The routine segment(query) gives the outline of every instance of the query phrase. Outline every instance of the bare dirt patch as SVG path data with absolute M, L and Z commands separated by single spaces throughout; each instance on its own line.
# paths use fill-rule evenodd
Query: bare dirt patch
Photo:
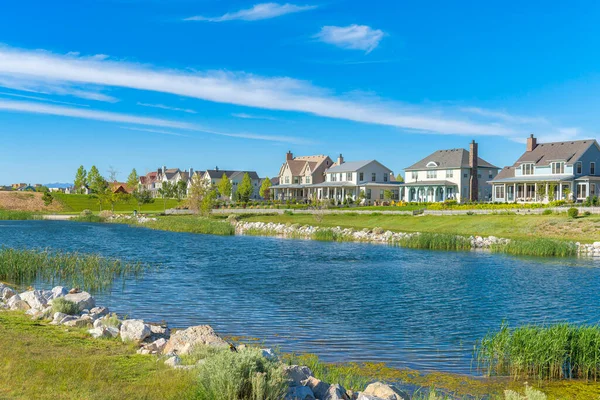
M 45 206 L 44 202 L 42 199 L 43 193 L 31 192 L 4 192 L 0 191 L 0 209 L 38 212 L 53 212 L 62 211 L 62 205 L 55 199 L 50 206 Z

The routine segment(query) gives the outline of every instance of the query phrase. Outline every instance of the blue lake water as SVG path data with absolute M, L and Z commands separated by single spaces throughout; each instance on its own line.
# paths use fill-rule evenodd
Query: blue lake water
M 470 373 L 473 344 L 490 330 L 497 329 L 504 319 L 512 325 L 563 321 L 597 323 L 600 319 L 600 261 L 585 259 L 527 259 L 473 252 L 442 252 L 404 249 L 382 245 L 335 243 L 255 237 L 224 237 L 155 231 L 122 225 L 43 221 L 0 221 L 0 246 L 48 248 L 95 253 L 159 265 L 159 270 L 147 274 L 140 280 L 127 279 L 125 287 L 117 282 L 111 292 L 98 294 L 97 302 L 121 314 L 153 321 L 167 320 L 175 328 L 210 323 L 220 334 L 261 338 L 269 346 L 288 351 L 316 353 L 326 361 L 381 361 L 397 367 Z

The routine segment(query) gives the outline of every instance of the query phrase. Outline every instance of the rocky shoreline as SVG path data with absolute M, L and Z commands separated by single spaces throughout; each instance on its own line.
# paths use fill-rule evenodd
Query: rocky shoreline
M 192 370 L 202 363 L 202 359 L 195 365 L 183 365 L 181 357 L 190 354 L 196 346 L 210 346 L 226 348 L 236 352 L 242 352 L 246 349 L 245 345 L 234 346 L 223 339 L 208 325 L 201 325 L 171 331 L 167 324 L 152 324 L 139 319 L 121 319 L 106 307 L 97 305 L 95 299 L 87 292 L 76 289 L 69 290 L 59 285 L 50 290 L 38 290 L 32 289 L 19 293 L 14 289 L 0 282 L 0 311 L 21 311 L 35 320 L 44 320 L 53 325 L 84 329 L 90 334 L 90 340 L 105 339 L 116 339 L 137 344 L 139 348 L 136 353 L 156 357 L 167 365 L 173 368 Z M 409 395 L 393 386 L 380 382 L 371 383 L 361 392 L 348 391 L 339 384 L 330 384 L 317 379 L 309 367 L 297 365 L 285 365 L 271 349 L 261 349 L 263 357 L 280 363 L 287 378 L 288 389 L 284 400 L 410 400 Z M 58 304 L 69 305 L 73 309 L 69 313 L 57 311 Z
M 238 221 L 233 218 L 229 220 L 233 224 L 237 235 L 258 235 L 311 240 L 319 232 L 329 231 L 340 241 L 371 243 L 381 243 L 395 245 L 401 245 L 402 241 L 422 234 L 418 232 L 414 233 L 396 232 L 379 228 L 357 230 L 352 228 L 344 228 L 338 227 L 328 228 L 306 225 L 292 224 Z M 512 239 L 493 237 L 471 236 L 466 238 L 470 242 L 471 250 L 489 250 L 495 245 L 504 245 L 510 243 Z M 595 242 L 590 244 L 575 242 L 577 254 L 581 256 L 600 257 L 600 242 Z

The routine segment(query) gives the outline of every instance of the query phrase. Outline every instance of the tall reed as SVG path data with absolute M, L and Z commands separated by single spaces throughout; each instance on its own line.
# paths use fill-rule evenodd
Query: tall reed
M 512 240 L 506 244 L 495 244 L 491 246 L 491 252 L 504 253 L 513 255 L 530 256 L 555 257 L 568 257 L 577 255 L 577 247 L 575 243 L 566 241 L 544 238 L 537 238 L 533 239 L 524 239 Z
M 565 379 L 583 379 L 596 381 L 600 376 L 600 325 L 577 325 L 566 323 L 547 326 L 528 325 L 512 329 L 507 324 L 503 324 L 499 331 L 487 334 L 475 347 L 475 357 L 478 367 L 488 375 L 509 376 L 516 378 L 533 378 L 550 380 Z
M 314 232 L 312 236 L 312 240 L 323 241 L 333 241 L 340 242 L 349 241 L 353 241 L 352 236 L 341 233 L 328 228 L 320 228 Z
M 165 216 L 163 217 L 159 217 L 157 221 L 153 221 L 138 225 L 138 226 L 145 227 L 152 229 L 180 232 L 184 232 L 200 234 L 209 234 L 229 236 L 235 234 L 235 229 L 228 221 L 209 218 L 192 216 Z
M 469 239 L 465 237 L 453 234 L 439 233 L 420 233 L 408 236 L 401 239 L 397 242 L 398 246 L 417 249 L 446 250 L 471 250 L 472 247 Z
M 129 263 L 116 259 L 106 258 L 96 254 L 87 254 L 58 251 L 8 248 L 2 247 L 0 251 L 0 280 L 6 281 L 20 285 L 29 285 L 39 280 L 53 284 L 62 284 L 74 287 L 80 287 L 93 292 L 108 289 L 116 278 L 128 275 L 138 276 L 146 270 L 149 266 L 139 263 Z
M 32 220 L 37 218 L 36 214 L 32 212 L 28 211 L 8 210 L 0 209 L 0 220 Z

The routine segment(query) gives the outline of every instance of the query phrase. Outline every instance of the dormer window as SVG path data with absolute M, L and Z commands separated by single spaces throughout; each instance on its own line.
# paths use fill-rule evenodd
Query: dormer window
M 522 175 L 533 175 L 534 173 L 534 164 L 532 163 L 526 163 L 521 165 L 522 171 Z
M 439 164 L 434 161 L 431 161 L 427 163 L 426 167 L 430 168 L 434 168 L 439 166 Z
M 564 162 L 552 162 L 551 165 L 552 174 L 564 174 Z

